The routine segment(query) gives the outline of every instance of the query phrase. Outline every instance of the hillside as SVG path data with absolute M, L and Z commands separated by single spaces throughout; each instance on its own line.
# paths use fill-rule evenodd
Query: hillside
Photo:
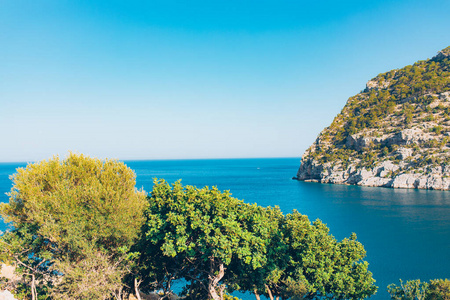
M 304 181 L 315 181 L 324 183 L 353 184 L 365 186 L 379 186 L 401 188 L 441 189 L 446 190 L 450 188 L 450 48 L 448 46 L 431 59 L 419 61 L 414 64 L 378 75 L 367 83 L 366 87 L 361 93 L 349 98 L 341 113 L 336 116 L 331 125 L 323 130 L 315 141 L 303 154 L 296 179 Z

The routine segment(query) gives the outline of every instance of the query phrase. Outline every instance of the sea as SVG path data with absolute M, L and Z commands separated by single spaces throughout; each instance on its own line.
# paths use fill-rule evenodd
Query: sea
M 151 192 L 154 178 L 163 179 L 170 183 L 181 180 L 183 185 L 208 186 L 215 186 L 222 190 L 229 190 L 235 198 L 241 199 L 248 203 L 255 203 L 262 206 L 279 206 L 284 213 L 288 213 L 295 209 L 308 216 L 311 221 L 321 219 L 330 229 L 330 233 L 339 240 L 349 236 L 354 232 L 367 251 L 366 260 L 379 288 L 377 294 L 370 299 L 388 299 L 387 286 L 392 283 L 399 284 L 399 279 L 405 280 L 418 279 L 425 281 L 437 278 L 450 278 L 450 191 L 379 188 L 300 182 L 291 178 L 296 175 L 300 162 L 299 158 L 260 158 L 256 159 L 229 159 L 124 161 L 137 174 L 137 187 Z M 9 177 L 19 167 L 25 167 L 26 163 L 0 163 L 0 201 L 7 202 L 9 197 L 4 193 L 10 191 L 12 183 Z M 234 294 L 244 300 L 256 298 L 250 294 Z M 6 225 L 2 223 L 0 229 L 4 230 Z

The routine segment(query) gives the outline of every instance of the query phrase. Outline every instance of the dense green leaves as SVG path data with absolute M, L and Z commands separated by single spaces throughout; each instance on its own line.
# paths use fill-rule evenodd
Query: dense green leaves
M 287 215 L 283 227 L 285 242 L 287 246 L 289 261 L 278 284 L 281 288 L 280 293 L 285 299 L 294 296 L 311 299 L 315 298 L 346 299 L 361 299 L 373 295 L 377 289 L 371 274 L 368 270 L 368 263 L 363 261 L 365 251 L 362 245 L 356 241 L 356 234 L 339 242 L 329 233 L 329 229 L 319 219 L 311 224 L 307 217 L 295 211 Z
M 419 280 L 410 280 L 404 283 L 401 279 L 399 287 L 395 284 L 390 284 L 388 287 L 388 291 L 390 295 L 392 300 L 450 300 L 450 280 L 446 279 L 437 279 L 433 280 L 430 280 L 430 282 L 422 282 Z
M 281 297 L 285 299 L 296 297 L 311 299 L 315 298 L 344 299 L 359 299 L 369 297 L 377 291 L 367 263 L 363 261 L 365 254 L 363 246 L 357 241 L 355 235 L 338 243 L 329 233 L 329 229 L 321 222 L 317 221 L 312 224 L 307 217 L 296 212 L 284 216 L 278 208 L 263 208 L 256 205 L 249 205 L 231 197 L 229 193 L 207 188 L 200 189 L 190 186 L 183 187 L 178 181 L 172 187 L 163 181 L 156 181 L 151 195 L 145 230 L 145 238 L 147 242 L 140 246 L 141 260 L 150 262 L 149 256 L 158 257 L 153 272 L 139 273 L 142 279 L 151 283 L 150 277 L 159 282 L 167 278 L 183 278 L 187 281 L 186 294 L 194 298 L 200 296 L 221 300 L 220 294 L 225 288 L 233 290 L 249 291 L 271 297 Z M 157 270 L 166 272 L 166 276 Z
M 156 181 L 149 201 L 148 218 L 144 238 L 148 241 L 141 246 L 145 247 L 138 250 L 144 255 L 140 259 L 148 261 L 145 255 L 162 256 L 162 261 L 168 260 L 166 265 L 171 273 L 176 274 L 177 278 L 184 278 L 188 281 L 190 290 L 188 294 L 194 293 L 193 289 L 200 287 L 211 297 L 215 297 L 223 291 L 224 286 L 219 284 L 224 275 L 223 268 L 236 260 L 255 269 L 265 264 L 265 242 L 261 235 L 253 233 L 262 228 L 262 224 L 255 219 L 258 215 L 249 212 L 258 208 L 231 197 L 228 192 L 221 192 L 214 188 L 210 189 L 206 187 L 201 189 L 191 186 L 183 187 L 180 182 L 175 183 L 172 187 L 163 181 Z
M 184 284 L 183 293 L 189 299 L 228 299 L 227 293 L 234 290 L 247 291 L 272 298 L 293 299 L 363 299 L 375 293 L 374 281 L 365 261 L 365 251 L 354 235 L 339 242 L 329 234 L 329 229 L 320 221 L 311 222 L 297 211 L 284 215 L 279 208 L 265 208 L 233 198 L 229 192 L 221 192 L 216 188 L 183 186 L 178 181 L 171 186 L 162 180 L 156 180 L 150 197 L 135 189 L 135 174 L 123 164 L 115 161 L 102 161 L 71 153 L 68 158 L 62 161 L 56 158 L 27 166 L 12 177 L 14 185 L 10 195 L 10 202 L 1 206 L 2 217 L 14 226 L 0 238 L 0 260 L 17 266 L 17 272 L 24 278 L 23 285 L 15 287 L 16 291 L 33 299 L 113 299 L 122 299 L 124 293 L 159 290 L 166 296 L 173 294 L 173 284 Z

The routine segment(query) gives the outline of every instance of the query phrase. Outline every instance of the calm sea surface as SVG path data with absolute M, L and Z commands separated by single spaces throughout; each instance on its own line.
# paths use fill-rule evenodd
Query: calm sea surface
M 332 234 L 340 240 L 355 232 L 367 251 L 367 259 L 380 291 L 372 299 L 389 299 L 385 287 L 391 283 L 397 283 L 400 278 L 404 280 L 415 279 L 427 280 L 437 278 L 450 278 L 450 192 L 359 187 L 299 182 L 291 179 L 295 175 L 299 165 L 299 158 L 280 158 L 278 159 L 232 159 L 208 160 L 133 161 L 126 161 L 127 165 L 137 173 L 137 188 L 143 187 L 147 191 L 151 191 L 153 178 L 163 178 L 170 183 L 182 178 L 183 185 L 216 186 L 222 190 L 230 190 L 234 197 L 263 206 L 279 206 L 283 212 L 287 213 L 295 209 L 308 216 L 312 220 L 319 218 L 327 224 Z M 0 200 L 5 203 L 9 198 L 4 194 L 10 190 L 11 182 L 8 177 L 15 172 L 15 168 L 26 166 L 20 163 L 0 163 Z M 254 299 L 253 296 L 240 295 L 244 299 Z

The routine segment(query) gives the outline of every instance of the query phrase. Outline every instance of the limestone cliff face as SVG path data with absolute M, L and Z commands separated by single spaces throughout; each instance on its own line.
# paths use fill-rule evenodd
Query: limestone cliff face
M 297 176 L 297 180 L 342 184 L 355 184 L 365 186 L 378 186 L 398 188 L 413 188 L 450 190 L 450 46 L 437 54 L 434 58 L 418 62 L 411 66 L 381 74 L 368 82 L 364 91 L 348 100 L 345 106 L 329 127 L 324 129 L 313 144 L 303 154 Z

